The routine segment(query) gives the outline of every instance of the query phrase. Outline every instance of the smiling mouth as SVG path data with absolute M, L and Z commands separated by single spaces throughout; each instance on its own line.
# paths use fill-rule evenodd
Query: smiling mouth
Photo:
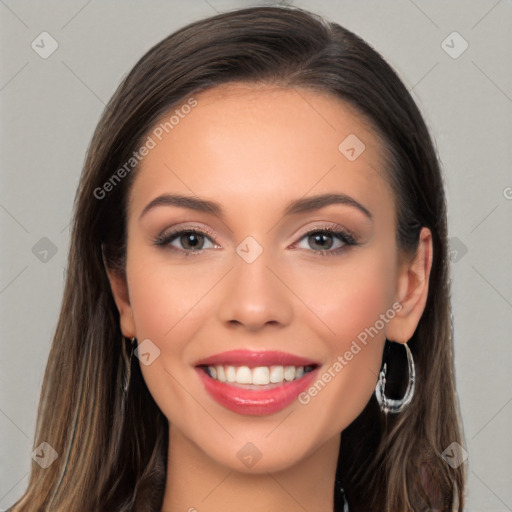
M 304 357 L 279 351 L 232 350 L 213 355 L 195 362 L 195 369 L 210 397 L 222 406 L 238 414 L 258 416 L 264 416 L 279 412 L 292 404 L 299 394 L 312 384 L 320 369 L 320 362 Z
M 211 378 L 217 381 L 246 389 L 262 389 L 271 388 L 301 379 L 305 375 L 313 371 L 319 365 L 295 366 L 289 365 L 285 366 L 281 365 L 263 366 L 252 367 L 246 366 L 220 365 L 199 365 L 198 367 Z

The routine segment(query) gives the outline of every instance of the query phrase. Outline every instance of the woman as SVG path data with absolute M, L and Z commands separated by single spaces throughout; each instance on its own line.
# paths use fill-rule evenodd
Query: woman
M 10 510 L 93 511 L 341 510 L 360 511 L 463 510 L 465 466 L 448 464 L 441 455 L 452 443 L 463 443 L 455 396 L 449 296 L 445 197 L 439 165 L 428 130 L 409 93 L 385 60 L 352 32 L 300 9 L 263 7 L 239 10 L 193 23 L 164 39 L 141 58 L 112 97 L 99 123 L 88 152 L 76 200 L 64 300 L 46 371 L 38 415 L 33 467 L 27 492 Z

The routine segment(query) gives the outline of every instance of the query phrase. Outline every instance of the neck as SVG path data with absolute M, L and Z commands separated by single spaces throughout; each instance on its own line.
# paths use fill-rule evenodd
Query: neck
M 334 508 L 334 482 L 340 442 L 340 434 L 336 435 L 309 455 L 291 467 L 276 472 L 242 473 L 225 466 L 210 458 L 196 445 L 181 433 L 170 426 L 169 431 L 169 447 L 166 484 L 161 512 L 225 512 L 229 510 L 242 510 L 246 512 L 288 512 L 300 510 L 314 510 L 320 512 L 332 512 Z

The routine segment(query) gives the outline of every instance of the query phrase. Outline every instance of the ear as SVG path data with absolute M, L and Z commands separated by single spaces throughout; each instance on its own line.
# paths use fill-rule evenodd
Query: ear
M 424 310 L 428 294 L 429 280 L 433 254 L 432 237 L 431 231 L 425 227 L 420 230 L 418 249 L 412 258 L 403 259 L 400 264 L 395 301 L 401 304 L 402 308 L 398 310 L 394 318 L 389 321 L 386 331 L 386 337 L 391 341 L 405 343 L 412 337 Z
M 126 274 L 117 269 L 110 268 L 107 263 L 104 255 L 103 257 L 103 261 L 109 281 L 114 300 L 120 315 L 120 326 L 122 334 L 128 338 L 136 337 L 136 332 L 132 308 L 130 302 Z

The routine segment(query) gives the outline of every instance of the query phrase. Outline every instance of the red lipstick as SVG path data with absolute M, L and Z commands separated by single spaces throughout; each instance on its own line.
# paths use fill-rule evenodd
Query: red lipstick
M 298 396 L 302 392 L 308 388 L 317 377 L 319 365 L 316 361 L 284 352 L 267 351 L 233 350 L 202 359 L 195 364 L 198 374 L 210 396 L 218 403 L 228 409 L 239 414 L 250 415 L 267 415 L 275 413 L 289 406 Z M 207 366 L 231 366 L 238 367 L 245 366 L 249 368 L 279 366 L 307 367 L 307 371 L 301 377 L 291 381 L 286 381 L 264 385 L 244 385 L 233 382 L 222 382 L 210 376 L 206 369 Z
M 316 366 L 319 364 L 313 360 L 291 354 L 277 351 L 261 351 L 239 350 L 231 350 L 208 357 L 195 363 L 194 366 L 210 366 L 221 365 L 244 366 L 252 367 L 277 365 L 288 366 Z

